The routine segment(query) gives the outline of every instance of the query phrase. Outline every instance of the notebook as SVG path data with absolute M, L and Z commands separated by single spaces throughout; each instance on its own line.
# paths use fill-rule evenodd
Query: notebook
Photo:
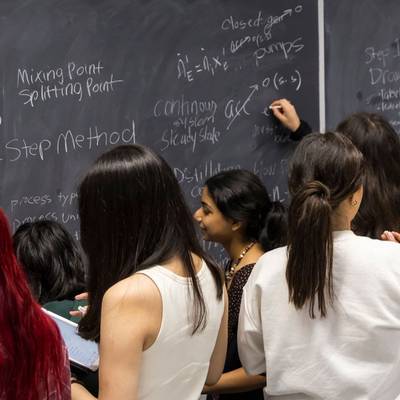
M 44 309 L 42 310 L 51 317 L 57 325 L 67 348 L 70 362 L 77 367 L 88 370 L 95 371 L 98 369 L 99 361 L 99 357 L 98 344 L 95 342 L 81 338 L 77 331 L 77 324 L 54 313 Z

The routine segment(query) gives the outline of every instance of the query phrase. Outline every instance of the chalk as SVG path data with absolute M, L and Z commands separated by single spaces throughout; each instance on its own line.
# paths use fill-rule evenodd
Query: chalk
M 283 107 L 279 105 L 275 105 L 275 106 L 270 105 L 269 108 L 270 109 L 282 109 Z

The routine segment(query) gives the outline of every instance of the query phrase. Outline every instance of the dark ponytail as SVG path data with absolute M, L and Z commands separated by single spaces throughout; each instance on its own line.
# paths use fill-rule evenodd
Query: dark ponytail
M 205 184 L 209 192 L 220 212 L 227 218 L 243 223 L 243 231 L 244 239 L 248 241 L 256 241 L 260 243 L 264 251 L 267 251 L 286 244 L 287 234 L 287 222 L 286 211 L 283 205 L 278 202 L 271 202 L 267 190 L 259 178 L 254 174 L 245 170 L 231 170 L 221 172 L 208 179 Z
M 271 206 L 264 219 L 258 241 L 259 241 L 264 251 L 269 251 L 278 247 L 283 246 L 287 244 L 287 232 L 288 228 L 287 217 L 287 211 L 283 204 L 278 201 L 271 202 Z
M 286 274 L 289 290 L 289 299 L 297 308 L 301 308 L 309 299 L 309 313 L 311 318 L 315 318 L 314 308 L 315 296 L 318 300 L 318 306 L 321 316 L 326 317 L 325 290 L 325 285 L 327 281 L 330 300 L 333 294 L 332 279 L 332 238 L 331 215 L 332 208 L 329 202 L 330 192 L 326 186 L 318 181 L 311 181 L 298 190 L 293 197 L 288 216 L 289 228 L 290 248 Z M 308 252 L 306 249 L 313 244 L 319 242 L 322 246 L 316 251 L 312 250 Z M 298 268 L 299 264 L 303 267 Z
M 289 175 L 289 187 L 292 197 L 288 215 L 288 260 L 286 274 L 289 293 L 289 300 L 298 309 L 302 309 L 308 301 L 309 314 L 311 318 L 315 318 L 315 303 L 317 298 L 319 314 L 324 318 L 327 314 L 327 298 L 333 305 L 334 295 L 332 272 L 333 260 L 332 213 L 341 202 L 359 189 L 362 184 L 363 174 L 363 158 L 361 154 L 350 141 L 341 134 L 329 132 L 325 134 L 312 134 L 305 138 L 297 148 L 293 157 Z

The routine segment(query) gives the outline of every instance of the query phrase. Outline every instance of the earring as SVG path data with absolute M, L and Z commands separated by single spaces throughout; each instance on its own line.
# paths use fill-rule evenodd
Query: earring
M 357 200 L 353 200 L 351 203 L 352 206 L 356 206 L 358 203 L 358 201 Z

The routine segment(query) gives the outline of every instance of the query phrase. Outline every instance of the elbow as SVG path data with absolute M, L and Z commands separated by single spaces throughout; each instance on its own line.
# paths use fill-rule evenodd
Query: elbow
M 208 373 L 205 383 L 208 386 L 212 386 L 218 383 L 218 382 L 222 375 L 222 368 L 218 373 L 212 372 L 214 373 Z
M 213 386 L 217 384 L 216 383 L 218 382 L 218 379 L 209 379 L 207 378 L 205 382 L 205 385 L 209 386 Z

